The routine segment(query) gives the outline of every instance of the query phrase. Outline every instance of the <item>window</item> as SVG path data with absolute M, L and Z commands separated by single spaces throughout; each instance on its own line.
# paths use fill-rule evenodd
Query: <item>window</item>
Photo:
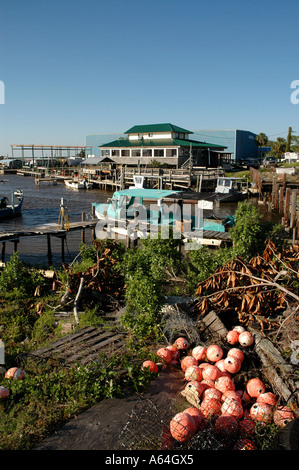
M 124 157 L 129 157 L 130 155 L 130 150 L 128 149 L 122 149 L 121 152 L 121 156 Z
M 148 137 L 151 137 L 149 138 L 153 137 L 153 133 L 148 133 Z
M 143 134 L 138 134 L 138 139 L 141 139 L 139 140 L 143 139 Z
M 143 149 L 143 157 L 152 157 L 152 149 Z
M 164 149 L 154 149 L 154 157 L 164 157 Z
M 132 152 L 132 157 L 140 157 L 141 155 L 141 149 L 133 149 Z
M 112 156 L 119 156 L 120 155 L 120 151 L 118 150 L 114 150 L 116 149 L 112 150 Z
M 177 155 L 177 149 L 173 148 L 175 149 L 166 149 L 166 157 L 176 157 Z

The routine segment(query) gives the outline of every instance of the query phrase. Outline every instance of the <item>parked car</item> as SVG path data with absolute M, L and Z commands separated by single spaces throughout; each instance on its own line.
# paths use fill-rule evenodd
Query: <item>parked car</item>
M 248 159 L 243 159 L 239 160 L 239 164 L 244 167 L 248 168 L 252 167 L 258 169 L 260 165 L 259 161 L 257 159 L 251 158 L 246 158 Z
M 276 166 L 278 162 L 278 161 L 275 157 L 269 156 L 268 156 L 264 158 L 263 162 L 263 166 Z

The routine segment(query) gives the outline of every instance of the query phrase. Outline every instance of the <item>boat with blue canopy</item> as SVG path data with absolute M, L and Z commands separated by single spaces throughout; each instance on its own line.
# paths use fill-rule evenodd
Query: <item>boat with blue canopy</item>
M 197 193 L 186 191 L 178 191 L 158 189 L 138 188 L 131 188 L 114 192 L 112 198 L 105 203 L 93 203 L 96 217 L 100 220 L 110 223 L 122 222 L 125 224 L 137 218 L 142 222 L 148 225 L 155 226 L 170 226 L 174 227 L 182 223 L 190 223 L 190 229 L 198 229 L 221 232 L 225 232 L 229 226 L 233 225 L 233 217 L 229 216 L 220 219 L 213 216 L 213 215 L 208 218 L 202 216 L 203 212 L 204 193 Z

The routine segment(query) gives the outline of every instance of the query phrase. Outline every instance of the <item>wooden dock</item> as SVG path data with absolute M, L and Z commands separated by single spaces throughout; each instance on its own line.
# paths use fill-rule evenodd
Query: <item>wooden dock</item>
M 74 222 L 64 225 L 45 225 L 40 227 L 36 227 L 33 229 L 16 231 L 12 232 L 0 233 L 0 242 L 2 242 L 2 252 L 1 261 L 5 262 L 5 252 L 6 242 L 14 242 L 14 251 L 17 251 L 17 246 L 21 238 L 30 237 L 43 236 L 47 236 L 47 247 L 48 259 L 50 263 L 52 258 L 51 241 L 51 237 L 57 237 L 61 239 L 61 255 L 63 263 L 65 251 L 64 248 L 66 237 L 69 232 L 81 230 L 81 240 L 84 244 L 85 238 L 85 229 L 92 229 L 92 237 L 95 238 L 95 227 L 99 220 L 97 219 L 84 220 L 84 212 L 82 215 L 82 220 L 78 222 Z

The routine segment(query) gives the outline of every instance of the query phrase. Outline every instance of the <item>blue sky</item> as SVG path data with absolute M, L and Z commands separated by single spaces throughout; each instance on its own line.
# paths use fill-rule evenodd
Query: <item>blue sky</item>
M 270 138 L 285 137 L 289 126 L 299 135 L 299 106 L 291 103 L 291 82 L 299 79 L 298 53 L 299 35 L 298 21 L 299 5 L 297 0 L 224 1 L 179 0 L 58 0 L 45 1 L 37 0 L 0 0 L 0 79 L 5 85 L 5 104 L 0 104 L 0 155 L 11 154 L 10 144 L 85 145 L 86 134 L 125 132 L 132 125 L 169 122 L 191 130 L 204 129 L 243 129 L 258 133 L 265 132 Z

